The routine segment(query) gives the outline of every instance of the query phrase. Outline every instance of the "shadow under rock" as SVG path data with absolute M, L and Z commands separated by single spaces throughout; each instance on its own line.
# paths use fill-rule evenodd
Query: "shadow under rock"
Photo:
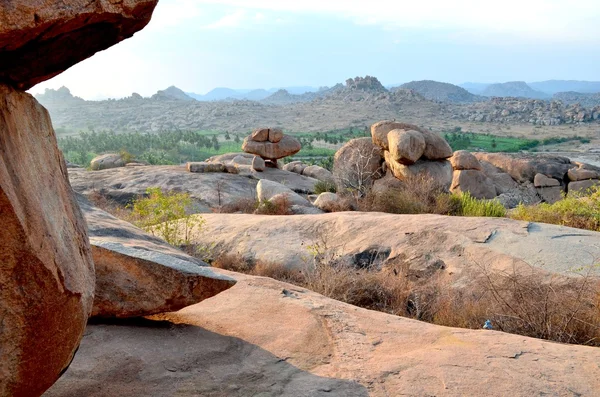
M 368 396 L 367 388 L 355 382 L 317 376 L 296 367 L 260 347 L 237 338 L 221 335 L 192 325 L 176 325 L 169 322 L 139 319 L 89 323 L 77 354 L 68 370 L 43 396 L 48 397 L 82 397 L 188 396 Z

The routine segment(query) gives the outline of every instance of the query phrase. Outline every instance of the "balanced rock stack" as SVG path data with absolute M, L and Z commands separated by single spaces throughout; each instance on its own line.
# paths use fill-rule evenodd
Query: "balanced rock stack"
M 491 199 L 497 196 L 498 192 L 494 183 L 482 170 L 482 166 L 476 157 L 468 151 L 460 150 L 454 153 L 450 160 L 453 170 L 453 177 L 450 191 L 458 193 L 468 192 L 474 197 L 480 199 Z
M 426 174 L 436 180 L 439 185 L 449 188 L 452 181 L 452 166 L 448 160 L 452 155 L 452 150 L 446 141 L 439 135 L 415 125 L 391 121 L 382 121 L 372 125 L 371 132 L 373 143 L 381 148 L 388 168 L 396 178 L 402 180 L 419 175 Z
M 288 135 L 284 135 L 282 130 L 277 128 L 258 128 L 250 136 L 246 137 L 241 148 L 244 152 L 256 155 L 262 158 L 265 162 L 266 166 L 277 167 L 277 160 L 294 154 L 300 151 L 301 145 L 298 140 Z
M 91 251 L 85 224 L 67 177 L 66 165 L 59 150 L 48 112 L 25 90 L 58 74 L 74 64 L 131 36 L 149 22 L 157 0 L 92 1 L 68 0 L 33 1 L 29 0 L 3 0 L 0 4 L 0 151 L 0 304 L 0 396 L 39 396 L 57 379 L 70 363 L 82 337 L 93 303 L 95 280 Z

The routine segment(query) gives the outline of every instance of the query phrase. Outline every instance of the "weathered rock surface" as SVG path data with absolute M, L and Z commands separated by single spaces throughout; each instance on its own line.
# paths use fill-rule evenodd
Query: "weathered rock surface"
M 550 178 L 542 174 L 539 173 L 535 175 L 534 180 L 534 186 L 537 187 L 556 187 L 560 186 L 560 181 L 557 180 L 553 178 Z
M 302 175 L 316 179 L 320 181 L 333 184 L 334 182 L 334 178 L 332 172 L 320 166 L 316 165 L 310 165 L 312 166 L 307 166 L 302 169 Z
M 94 263 L 96 270 L 96 286 L 92 316 L 99 317 L 128 317 L 141 316 L 177 310 L 213 296 L 231 287 L 235 283 L 232 279 L 216 273 L 206 264 L 174 248 L 161 239 L 150 235 L 140 229 L 93 206 L 83 196 L 78 196 L 78 201 L 87 222 Z
M 374 181 L 382 177 L 384 174 L 381 169 L 381 165 L 383 158 L 383 152 L 381 148 L 373 143 L 371 138 L 358 138 L 349 141 L 335 153 L 334 158 L 333 174 L 336 184 L 338 193 L 349 189 L 362 191 L 371 187 Z
M 293 155 L 301 150 L 301 144 L 297 139 L 286 134 L 281 140 L 275 143 L 267 141 L 265 142 L 259 142 L 252 140 L 248 137 L 243 141 L 242 148 L 245 152 L 257 155 L 264 159 L 275 160 Z
M 360 253 L 375 251 L 386 253 L 386 262 L 405 260 L 410 269 L 424 270 L 440 259 L 447 265 L 443 273 L 459 279 L 469 277 L 469 272 L 485 266 L 500 270 L 511 270 L 513 265 L 539 268 L 555 273 L 573 274 L 571 270 L 593 265 L 600 256 L 600 233 L 560 226 L 525 222 L 500 218 L 454 217 L 435 215 L 399 215 L 379 213 L 340 212 L 315 216 L 266 216 L 235 214 L 204 214 L 206 234 L 199 237 L 201 243 L 215 243 L 216 251 L 235 252 L 261 261 L 281 263 L 286 266 L 301 268 L 310 263 L 311 255 L 306 246 L 316 244 L 325 244 L 331 251 L 351 261 Z M 593 274 L 600 275 L 600 269 L 596 267 L 592 269 Z
M 351 306 L 294 286 L 266 278 L 236 275 L 238 282 L 234 287 L 209 300 L 170 314 L 160 315 L 138 323 L 89 326 L 80 350 L 69 370 L 45 396 L 49 397 L 166 395 L 189 396 L 238 396 L 259 395 L 282 396 L 440 396 L 479 395 L 482 389 L 495 396 L 571 395 L 594 396 L 600 387 L 599 353 L 597 348 L 559 344 L 495 331 L 471 330 L 442 327 Z
M 282 184 L 275 182 L 267 180 L 260 180 L 258 183 L 256 188 L 258 201 L 261 202 L 271 200 L 276 196 L 281 195 L 285 195 L 290 205 L 311 206 L 310 202 L 286 186 Z
M 572 181 L 578 181 L 592 179 L 598 179 L 600 176 L 600 172 L 594 170 L 582 168 L 573 168 L 568 170 L 568 178 Z
M 395 177 L 401 180 L 422 175 L 427 175 L 433 179 L 439 185 L 447 189 L 450 187 L 452 180 L 452 167 L 450 162 L 446 160 L 436 161 L 419 160 L 415 164 L 406 166 L 396 162 L 390 156 L 389 152 L 385 151 L 385 161 Z
M 482 167 L 476 157 L 471 153 L 465 150 L 457 150 L 452 156 L 449 160 L 451 162 L 453 170 L 477 170 L 482 171 Z
M 312 193 L 318 180 L 293 173 L 273 168 L 266 168 L 264 172 L 254 172 L 249 166 L 240 168 L 239 174 L 217 173 L 191 173 L 181 166 L 142 166 L 131 168 L 126 167 L 92 172 L 81 169 L 69 169 L 69 176 L 71 183 L 76 191 L 87 196 L 99 193 L 123 205 L 129 202 L 136 197 L 144 194 L 149 187 L 158 187 L 164 190 L 178 189 L 189 193 L 198 206 L 198 212 L 209 212 L 211 208 L 233 203 L 241 199 L 249 199 L 253 200 L 256 196 L 256 186 L 259 180 L 264 179 L 284 183 L 295 192 L 307 194 Z
M 91 160 L 90 165 L 91 170 L 99 170 L 123 167 L 126 165 L 121 155 L 117 153 L 109 153 L 107 154 L 100 155 Z
M 34 396 L 42 394 L 69 364 L 81 339 L 92 305 L 94 289 L 94 270 L 85 224 L 68 181 L 66 165 L 59 150 L 48 113 L 32 96 L 0 84 L 0 358 L 0 396 Z M 0 5 L 0 43 L 10 37 L 7 29 L 18 23 L 8 11 L 6 2 Z M 4 69 L 9 55 L 0 51 L 2 62 L 0 69 Z M 13 10 L 19 16 L 25 11 Z
M 188 162 L 186 166 L 188 171 L 194 173 L 199 173 L 220 172 L 225 172 L 226 170 L 224 164 L 219 162 Z
M 396 129 L 389 132 L 387 137 L 389 145 L 389 151 L 392 159 L 401 164 L 405 165 L 409 165 L 413 164 L 422 157 L 426 147 L 425 139 L 422 134 L 417 131 L 411 130 L 406 130 Z
M 301 161 L 292 161 L 292 162 L 285 164 L 282 169 L 286 171 L 302 174 L 304 170 L 308 165 L 304 163 Z
M 386 151 L 390 150 L 390 145 L 388 137 L 389 132 L 396 129 L 411 130 L 419 132 L 423 136 L 426 145 L 423 154 L 424 158 L 430 160 L 442 160 L 452 157 L 452 150 L 446 141 L 439 135 L 419 126 L 411 124 L 392 121 L 382 121 L 371 125 L 372 142 Z
M 568 158 L 560 156 L 546 155 L 516 154 L 492 153 L 482 153 L 478 152 L 472 154 L 480 161 L 485 161 L 490 163 L 504 172 L 508 173 L 512 178 L 519 182 L 533 182 L 535 175 L 539 173 L 558 180 L 563 180 L 569 169 L 575 167 Z
M 268 138 L 269 142 L 276 143 L 280 142 L 283 139 L 284 135 L 282 130 L 277 128 L 271 128 L 270 130 L 269 128 Z
M 589 192 L 591 188 L 598 186 L 600 186 L 600 180 L 584 180 L 582 181 L 578 181 L 569 183 L 568 188 L 569 188 L 569 192 L 573 192 L 584 193 Z
M 494 199 L 497 195 L 496 188 L 492 180 L 486 176 L 483 172 L 472 169 L 462 170 L 454 171 L 450 191 L 458 193 L 462 193 L 469 192 L 474 197 L 478 199 Z
M 255 130 L 254 130 L 251 135 L 251 140 L 255 141 L 256 142 L 264 142 L 268 140 L 269 134 L 269 129 L 267 128 L 259 128 Z
M 320 194 L 317 198 L 314 203 L 315 206 L 323 211 L 327 212 L 331 212 L 337 210 L 340 206 L 340 198 L 337 194 L 329 192 L 325 192 Z
M 544 202 L 552 204 L 562 199 L 563 189 L 559 186 L 555 186 L 553 187 L 540 187 L 536 188 L 537 192 Z
M 252 160 L 252 169 L 259 172 L 263 172 L 265 170 L 266 166 L 265 162 L 262 158 L 258 156 L 254 156 L 254 157 Z
M 73 65 L 131 36 L 149 22 L 157 0 L 133 0 L 92 2 L 79 0 L 33 2 L 29 0 L 4 0 L 0 9 L 0 58 L 3 62 L 0 66 L 0 81 L 20 89 L 25 90 L 58 74 Z

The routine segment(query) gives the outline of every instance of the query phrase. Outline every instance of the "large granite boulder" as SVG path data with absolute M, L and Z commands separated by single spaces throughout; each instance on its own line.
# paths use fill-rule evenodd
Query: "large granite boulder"
M 482 172 L 478 170 L 469 169 L 471 170 L 458 170 L 453 172 L 453 177 L 450 191 L 454 193 L 460 193 L 469 192 L 474 198 L 481 199 L 491 199 L 497 196 L 497 191 L 493 181 Z
M 99 317 L 134 317 L 178 310 L 186 306 L 197 303 L 229 288 L 235 283 L 232 279 L 216 273 L 206 264 L 174 248 L 161 239 L 148 234 L 142 230 L 93 206 L 82 196 L 78 194 L 78 202 L 87 222 L 94 263 L 96 268 L 96 288 L 92 316 Z
M 310 207 L 311 205 L 309 201 L 293 191 L 288 187 L 280 183 L 264 179 L 263 179 L 258 182 L 256 189 L 258 202 L 261 202 L 273 200 L 277 196 L 281 197 L 285 196 L 289 204 Z
M 423 154 L 426 160 L 441 160 L 449 158 L 453 155 L 452 150 L 448 143 L 439 135 L 416 125 L 386 120 L 373 124 L 371 127 L 372 142 L 385 150 L 391 150 L 388 134 L 394 130 L 410 130 L 418 132 L 422 135 L 426 145 Z
M 157 0 L 88 1 L 84 0 L 44 0 L 40 1 L 24 0 L 3 0 L 0 9 L 0 80 L 19 89 L 26 90 L 38 83 L 51 78 L 77 63 L 131 36 L 149 22 Z
M 449 189 L 452 181 L 452 167 L 450 162 L 446 160 L 436 161 L 419 160 L 414 165 L 404 165 L 392 160 L 390 152 L 385 151 L 385 159 L 388 166 L 396 178 L 400 180 L 416 177 L 420 175 L 426 175 L 434 180 L 436 184 L 446 189 Z
M 334 182 L 334 178 L 332 172 L 320 166 L 316 165 L 305 166 L 302 171 L 302 175 L 316 179 L 320 181 L 333 184 Z
M 364 192 L 371 187 L 374 181 L 380 178 L 385 174 L 381 169 L 381 165 L 383 158 L 383 153 L 381 148 L 373 143 L 371 138 L 358 138 L 349 141 L 335 153 L 334 158 L 333 174 L 338 192 L 344 192 L 348 190 Z
M 124 159 L 120 154 L 116 153 L 109 153 L 100 155 L 91 160 L 90 165 L 91 170 L 99 170 L 123 167 L 126 165 Z
M 409 165 L 413 164 L 423 156 L 426 146 L 425 140 L 422 134 L 417 131 L 409 130 L 396 129 L 388 132 L 389 151 L 392 159 L 400 164 Z
M 457 150 L 449 160 L 451 163 L 454 171 L 463 170 L 477 170 L 482 171 L 482 167 L 480 163 L 474 155 L 468 151 L 464 150 Z
M 74 64 L 131 36 L 149 22 L 156 0 L 87 1 L 81 0 L 43 1 L 21 0 L 3 0 L 0 4 L 0 134 L 0 296 L 0 396 L 39 396 L 57 379 L 70 363 L 81 339 L 92 305 L 95 281 L 90 248 L 85 225 L 68 182 L 66 165 L 57 147 L 56 138 L 47 111 L 30 96 L 21 91 L 58 74 Z
M 43 393 L 69 364 L 80 342 L 92 306 L 95 280 L 93 264 L 85 224 L 68 181 L 66 165 L 58 148 L 48 112 L 30 95 L 0 84 L 0 332 L 0 396 L 37 396 Z M 0 6 L 0 15 L 6 16 L 6 9 Z

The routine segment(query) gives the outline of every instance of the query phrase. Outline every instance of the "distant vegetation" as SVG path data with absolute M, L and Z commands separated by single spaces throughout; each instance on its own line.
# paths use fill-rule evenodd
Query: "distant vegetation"
M 135 132 L 93 131 L 58 137 L 58 144 L 69 162 L 87 167 L 92 159 L 100 154 L 112 152 L 125 154 L 132 159 L 154 165 L 174 165 L 192 161 L 202 161 L 212 156 L 232 152 L 240 152 L 243 139 L 251 132 L 239 133 L 206 130 L 196 131 L 164 131 L 148 133 Z M 443 136 L 449 143 L 453 150 L 462 150 L 496 152 L 517 152 L 523 150 L 534 150 L 541 145 L 548 145 L 577 140 L 583 143 L 588 143 L 589 139 L 580 137 L 560 138 L 549 138 L 542 140 L 535 140 L 513 137 L 505 137 L 463 131 L 458 127 L 450 131 L 444 132 Z M 300 140 L 302 147 L 301 151 L 285 161 L 301 160 L 310 164 L 315 164 L 331 169 L 333 164 L 333 156 L 340 146 L 352 139 L 371 136 L 368 127 L 343 129 L 324 132 L 287 132 Z
M 91 160 L 99 154 L 111 152 L 118 152 L 130 154 L 133 159 L 153 165 L 169 165 L 180 164 L 190 161 L 201 161 L 215 155 L 233 152 L 240 152 L 243 139 L 249 132 L 242 134 L 202 130 L 204 131 L 165 131 L 152 133 L 101 131 L 82 132 L 77 135 L 58 137 L 58 144 L 68 161 L 84 166 L 89 166 Z M 313 133 L 291 133 L 300 140 L 303 148 L 295 157 L 330 168 L 332 164 L 332 157 L 336 150 L 335 148 L 351 139 L 364 136 L 370 132 L 361 129 L 351 129 Z
M 548 138 L 541 140 L 519 138 L 515 137 L 497 136 L 489 134 L 480 134 L 472 132 L 464 132 L 458 127 L 453 130 L 443 134 L 444 138 L 448 141 L 453 150 L 485 151 L 486 152 L 516 152 L 524 150 L 535 150 L 538 146 L 562 143 L 570 141 L 579 141 L 582 143 L 590 143 L 589 139 L 576 136 L 566 138 Z

